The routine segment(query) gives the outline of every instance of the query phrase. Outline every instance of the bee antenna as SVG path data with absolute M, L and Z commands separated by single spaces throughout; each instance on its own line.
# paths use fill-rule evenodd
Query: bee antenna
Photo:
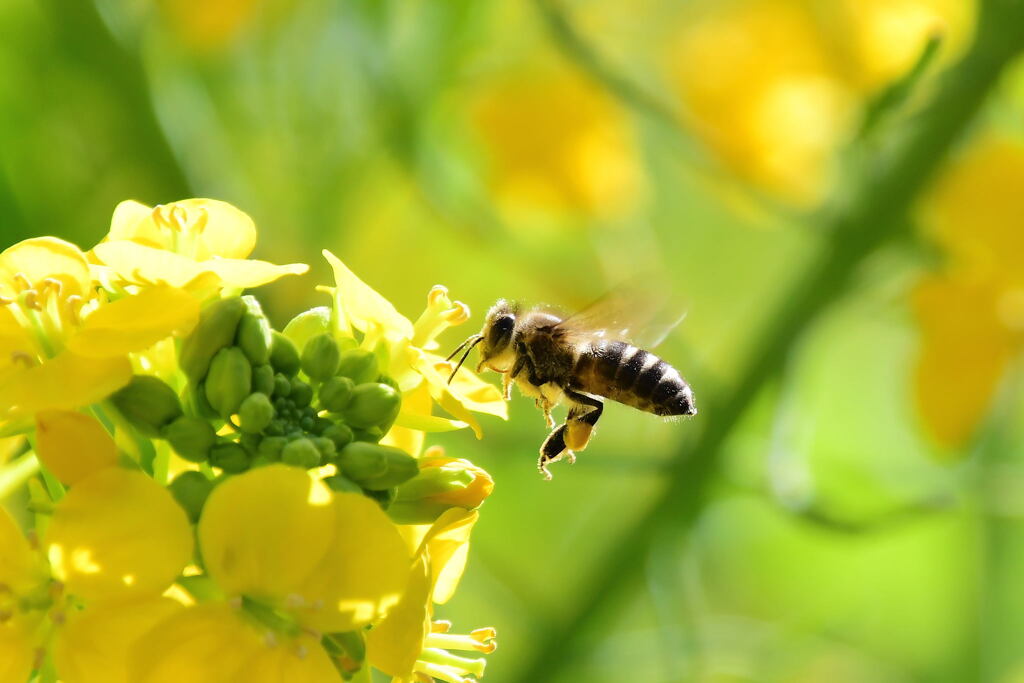
M 465 351 L 459 360 L 448 379 L 449 385 L 456 374 L 468 357 L 469 354 L 477 344 L 483 341 L 483 335 L 474 335 L 458 346 L 445 360 L 450 361 L 453 357 L 465 348 Z

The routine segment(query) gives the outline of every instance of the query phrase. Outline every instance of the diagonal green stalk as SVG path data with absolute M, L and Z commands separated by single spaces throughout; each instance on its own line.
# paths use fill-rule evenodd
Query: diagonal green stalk
M 581 655 L 588 628 L 610 613 L 639 574 L 652 543 L 666 528 L 675 528 L 682 534 L 694 524 L 707 499 L 723 443 L 752 401 L 814 318 L 847 290 L 860 264 L 877 248 L 903 231 L 911 205 L 977 112 L 1009 61 L 1024 50 L 1024 0 L 983 0 L 976 41 L 962 60 L 942 77 L 930 102 L 911 120 L 890 135 L 889 145 L 873 157 L 848 191 L 842 204 L 820 219 L 825 243 L 803 272 L 791 284 L 762 333 L 758 335 L 734 387 L 700 406 L 704 429 L 693 446 L 678 454 L 669 472 L 667 486 L 631 529 L 627 530 L 595 564 L 596 573 L 581 580 L 586 587 L 575 610 L 566 619 L 537 639 L 542 644 L 524 666 L 517 680 L 536 682 L 555 680 Z

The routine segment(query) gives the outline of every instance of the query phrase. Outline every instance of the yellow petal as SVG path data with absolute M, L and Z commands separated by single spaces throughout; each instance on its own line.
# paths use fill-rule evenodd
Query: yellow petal
M 87 599 L 158 595 L 172 583 L 192 556 L 192 533 L 184 511 L 166 490 L 143 473 L 114 467 L 100 471 L 78 482 L 58 504 L 46 533 L 43 546 L 50 560 L 54 576 L 65 583 L 69 592 Z
M 456 374 L 451 383 L 447 385 L 450 391 L 464 406 L 475 412 L 489 414 L 507 420 L 507 403 L 502 396 L 500 389 L 494 385 L 483 380 L 479 376 L 465 368 L 461 368 Z M 449 366 L 443 357 L 434 354 L 426 353 L 426 360 L 440 376 L 447 378 L 443 373 Z
M 110 267 L 126 280 L 133 283 L 146 284 L 162 283 L 179 288 L 184 287 L 201 275 L 204 271 L 194 260 L 165 250 L 125 240 L 102 242 L 94 247 L 93 252 L 102 263 Z
M 156 247 L 163 247 L 168 246 L 168 235 L 157 226 L 153 219 L 153 208 L 133 200 L 127 200 L 119 203 L 113 212 L 110 229 L 106 237 L 106 241 L 128 240 Z
M 100 307 L 85 319 L 80 327 L 68 342 L 68 348 L 82 356 L 95 357 L 108 357 L 147 349 L 158 341 L 172 335 L 180 337 L 188 334 L 197 323 L 199 312 L 199 301 L 184 291 L 171 287 L 159 285 Z
M 127 357 L 117 357 L 89 359 L 67 351 L 40 365 L 29 368 L 18 365 L 9 367 L 0 386 L 0 416 L 15 417 L 32 414 L 43 409 L 71 410 L 101 401 L 130 381 L 132 373 L 131 365 Z
M 231 680 L 236 683 L 341 683 L 343 679 L 331 661 L 318 639 L 306 634 L 302 634 L 296 638 L 267 642 L 253 654 Z
M 401 411 L 399 418 L 381 441 L 385 445 L 396 447 L 417 458 L 422 450 L 425 438 L 424 432 L 419 427 L 409 423 L 410 416 L 413 420 L 429 418 L 432 407 L 432 401 L 426 382 L 421 382 L 417 389 L 403 393 Z M 402 421 L 405 414 L 405 422 Z
M 42 644 L 38 642 L 38 619 L 17 615 L 0 623 L 0 681 L 9 681 L 19 683 L 29 680 L 29 675 L 35 666 L 35 662 L 42 648 Z
M 375 502 L 359 494 L 337 493 L 332 508 L 336 516 L 334 537 L 324 558 L 298 589 L 297 593 L 304 598 L 306 606 L 293 610 L 304 626 L 328 632 L 348 631 L 368 624 L 376 620 L 399 600 L 407 579 L 411 561 L 405 545 L 395 526 Z
M 214 273 L 227 285 L 239 288 L 249 288 L 261 286 L 275 281 L 287 275 L 302 275 L 308 271 L 309 266 L 305 264 L 291 264 L 279 265 L 259 260 L 225 259 L 211 259 L 199 263 L 199 267 L 206 271 Z
M 467 558 L 471 531 L 479 517 L 479 513 L 459 508 L 452 508 L 442 514 L 431 526 L 422 543 L 421 550 L 425 550 L 429 558 L 434 588 L 432 598 L 435 603 L 442 604 L 448 601 L 454 593 L 465 567 Z
M 229 479 L 215 489 L 207 500 L 199 525 L 200 548 L 209 574 L 228 595 L 245 595 L 267 599 L 281 599 L 295 592 L 297 587 L 324 557 L 335 534 L 335 515 L 331 505 L 332 494 L 325 485 L 309 476 L 305 470 L 280 464 L 255 469 Z
M 178 603 L 165 597 L 145 597 L 126 600 L 108 600 L 88 605 L 83 611 L 73 610 L 67 613 L 66 621 L 58 631 L 53 646 L 53 656 L 60 679 L 65 683 L 129 683 L 128 660 L 131 650 L 140 637 L 159 624 L 185 608 Z
M 406 587 L 398 604 L 390 610 L 385 618 L 368 632 L 366 637 L 367 661 L 376 668 L 392 676 L 399 677 L 409 677 L 423 649 L 424 639 L 430 630 L 429 600 L 432 584 L 426 558 L 421 556 L 413 565 Z
M 4 508 L 0 508 L 0 584 L 8 587 L 13 594 L 17 595 L 33 590 L 49 577 L 49 571 L 44 567 L 41 556 L 32 550 L 24 534 Z
M 14 292 L 13 277 L 18 274 L 25 276 L 31 285 L 38 289 L 44 280 L 50 278 L 59 280 L 65 288 L 62 292 L 62 298 L 73 295 L 84 296 L 91 291 L 92 285 L 87 261 L 84 254 L 77 246 L 54 237 L 40 237 L 24 240 L 10 247 L 0 254 L 0 295 L 10 295 Z
M 199 260 L 204 260 L 215 257 L 234 259 L 245 259 L 255 247 L 257 236 L 255 224 L 248 215 L 229 203 L 217 200 L 197 198 L 173 202 L 170 206 L 185 207 L 189 223 L 200 219 L 201 214 L 206 213 L 205 226 L 200 234 L 199 240 L 201 247 L 194 256 Z
M 14 362 L 14 354 L 23 353 L 33 358 L 39 355 L 38 349 L 31 337 L 17 321 L 13 314 L 7 307 L 0 306 L 0 369 Z
M 43 464 L 64 484 L 73 484 L 99 470 L 116 465 L 118 459 L 117 448 L 113 439 L 97 420 L 80 412 L 48 410 L 36 413 L 36 453 Z
M 184 609 L 149 631 L 136 642 L 129 657 L 129 679 L 134 683 L 221 683 L 237 681 L 236 675 L 263 646 L 257 631 L 242 619 L 236 610 L 223 603 L 211 602 Z
M 333 268 L 336 283 L 335 299 L 338 316 L 359 331 L 365 332 L 374 326 L 382 328 L 387 339 L 400 338 L 410 339 L 413 335 L 413 324 L 398 312 L 389 301 L 363 282 L 341 261 L 329 251 L 324 250 L 323 254 Z

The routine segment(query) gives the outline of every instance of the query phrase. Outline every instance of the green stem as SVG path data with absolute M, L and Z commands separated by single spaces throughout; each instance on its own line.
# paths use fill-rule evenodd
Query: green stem
M 40 464 L 34 452 L 28 452 L 19 458 L 6 464 L 0 471 L 0 500 L 4 500 L 20 488 L 27 481 L 39 471 Z
M 830 239 L 791 286 L 774 313 L 766 317 L 767 327 L 754 344 L 732 390 L 701 405 L 704 428 L 693 448 L 680 453 L 671 467 L 666 488 L 634 525 L 608 546 L 611 550 L 592 564 L 598 568 L 594 575 L 582 578 L 582 599 L 567 619 L 537 638 L 542 645 L 524 667 L 518 680 L 539 681 L 554 680 L 579 657 L 588 628 L 622 599 L 624 588 L 634 583 L 652 542 L 667 524 L 683 530 L 692 526 L 707 500 L 723 443 L 752 401 L 810 323 L 829 304 L 845 292 L 862 261 L 900 231 L 914 199 L 931 178 L 962 131 L 972 119 L 1009 61 L 1024 48 L 1024 0 L 987 0 L 982 3 L 976 42 L 958 65 L 944 75 L 930 103 L 901 130 L 895 131 L 889 148 L 877 156 L 864 175 L 858 179 L 844 203 L 823 220 L 823 234 Z

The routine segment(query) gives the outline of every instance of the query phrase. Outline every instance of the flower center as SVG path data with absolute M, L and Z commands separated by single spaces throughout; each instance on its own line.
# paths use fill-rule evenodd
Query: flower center
M 34 364 L 39 349 L 45 357 L 53 357 L 59 353 L 71 332 L 79 325 L 87 302 L 79 294 L 69 294 L 64 283 L 59 278 L 45 278 L 37 283 L 33 282 L 23 273 L 17 273 L 11 279 L 14 291 L 13 297 L 0 297 L 0 305 L 4 306 L 35 343 L 38 348 L 19 350 L 16 360 Z

